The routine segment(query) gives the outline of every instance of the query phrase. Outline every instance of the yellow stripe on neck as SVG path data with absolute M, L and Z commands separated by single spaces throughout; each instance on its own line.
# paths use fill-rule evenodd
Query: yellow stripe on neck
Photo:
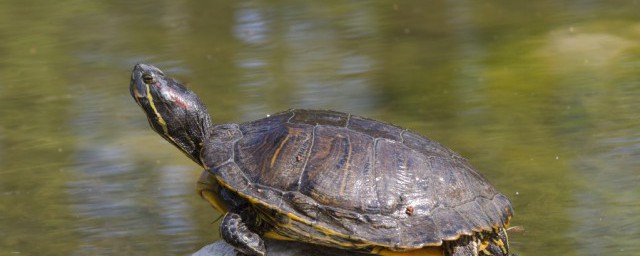
M 150 92 L 150 86 L 148 83 L 146 86 L 147 98 L 151 107 L 153 110 L 155 114 L 158 119 L 158 122 L 163 129 L 163 133 L 168 137 L 169 137 L 168 130 L 166 123 L 160 114 L 157 110 L 154 103 L 153 98 Z

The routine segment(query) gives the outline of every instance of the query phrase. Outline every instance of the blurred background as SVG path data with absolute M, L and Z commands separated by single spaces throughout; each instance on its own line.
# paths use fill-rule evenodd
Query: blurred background
M 216 122 L 244 122 L 290 108 L 333 109 L 382 120 L 406 127 L 438 141 L 467 157 L 499 190 L 511 198 L 516 214 L 511 224 L 523 226 L 526 231 L 510 235 L 513 251 L 521 255 L 638 255 L 640 245 L 640 1 L 495 1 L 161 1 L 0 1 L 0 255 L 187 255 L 218 239 L 218 214 L 195 194 L 195 181 L 202 170 L 150 129 L 143 114 L 128 93 L 130 71 L 137 62 L 153 64 L 187 84 L 203 99 Z

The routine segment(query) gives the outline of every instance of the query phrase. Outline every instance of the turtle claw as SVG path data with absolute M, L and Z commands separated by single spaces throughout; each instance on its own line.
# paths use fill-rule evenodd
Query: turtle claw
M 236 249 L 238 256 L 266 256 L 266 249 L 263 241 L 258 234 L 250 230 L 247 225 L 243 220 L 240 214 L 233 210 L 225 214 L 220 227 L 220 231 L 222 238 Z

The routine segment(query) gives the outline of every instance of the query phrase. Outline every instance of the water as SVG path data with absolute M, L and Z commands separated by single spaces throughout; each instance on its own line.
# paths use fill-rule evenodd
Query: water
M 199 94 L 217 122 L 242 122 L 293 107 L 333 109 L 388 121 L 430 136 L 466 156 L 499 190 L 511 198 L 516 212 L 513 224 L 524 226 L 525 232 L 511 235 L 512 248 L 521 255 L 638 255 L 640 244 L 640 44 L 640 1 L 542 1 L 525 2 L 501 1 L 306 2 L 292 1 L 137 1 L 0 2 L 0 202 L 0 255 L 165 255 L 188 254 L 218 239 L 216 218 L 220 216 L 195 194 L 195 182 L 201 170 L 152 131 L 128 92 L 130 70 L 137 61 L 153 64 L 183 81 Z

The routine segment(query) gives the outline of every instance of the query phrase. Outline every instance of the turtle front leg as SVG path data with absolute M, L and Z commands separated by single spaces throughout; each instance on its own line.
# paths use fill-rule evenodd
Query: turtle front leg
M 224 240 L 235 248 L 239 255 L 260 256 L 266 256 L 266 250 L 264 242 L 260 236 L 249 227 L 257 225 L 248 225 L 253 222 L 254 223 L 258 221 L 255 219 L 250 219 L 251 216 L 250 211 L 254 211 L 250 208 L 242 208 L 238 207 L 230 210 L 224 217 L 220 226 L 220 234 Z

